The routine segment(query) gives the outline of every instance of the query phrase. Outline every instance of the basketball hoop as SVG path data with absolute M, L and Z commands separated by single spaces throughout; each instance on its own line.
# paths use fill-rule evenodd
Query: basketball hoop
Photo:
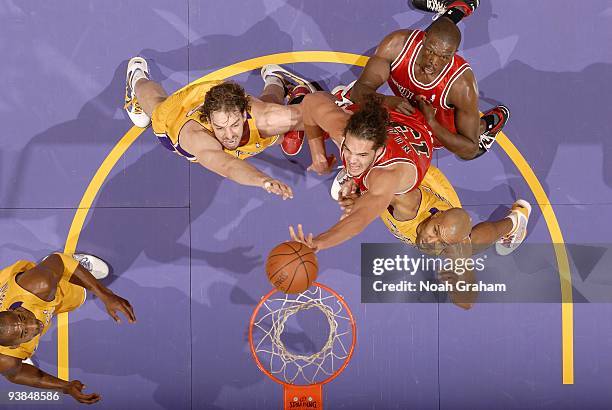
M 329 287 L 315 282 L 308 290 L 299 294 L 285 294 L 274 289 L 262 298 L 252 314 L 249 327 L 249 341 L 252 355 L 259 369 L 276 382 L 283 385 L 284 397 L 284 409 L 322 409 L 322 386 L 336 378 L 347 366 L 352 356 L 356 342 L 356 326 L 352 313 L 343 298 Z M 327 319 L 329 326 L 329 334 L 325 343 L 321 350 L 311 355 L 302 355 L 289 351 L 281 339 L 288 319 L 296 313 L 311 309 L 319 309 Z

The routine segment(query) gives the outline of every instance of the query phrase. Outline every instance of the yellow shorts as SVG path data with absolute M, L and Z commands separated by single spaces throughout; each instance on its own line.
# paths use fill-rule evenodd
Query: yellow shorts
M 397 221 L 387 209 L 380 217 L 390 231 L 395 237 L 408 244 L 414 245 L 416 241 L 416 232 L 418 225 L 430 216 L 437 211 L 442 211 L 454 207 L 462 207 L 459 198 L 451 184 L 442 172 L 434 166 L 430 166 L 428 171 L 418 189 L 421 191 L 422 197 L 420 206 L 414 219 L 403 221 Z
M 156 135 L 166 135 L 174 143 L 178 142 L 180 131 L 186 122 L 192 119 L 193 115 L 188 115 L 190 111 L 194 107 L 187 107 L 184 105 L 186 98 L 186 94 L 190 92 L 190 88 L 177 92 L 169 96 L 155 108 L 152 114 L 152 126 L 153 130 Z
M 209 82 L 202 82 L 189 85 L 177 91 L 169 96 L 153 110 L 152 117 L 152 127 L 154 132 L 164 147 L 181 155 L 192 161 L 195 161 L 195 157 L 181 148 L 179 141 L 179 135 L 182 128 L 188 121 L 193 120 L 199 123 L 205 128 L 210 129 L 202 118 L 200 112 L 196 110 L 203 104 L 207 92 L 213 87 L 221 83 L 220 81 L 211 81 Z
M 61 280 L 57 291 L 59 294 L 60 302 L 56 308 L 55 312 L 56 314 L 73 311 L 82 305 L 86 299 L 86 289 L 68 282 L 69 281 Z

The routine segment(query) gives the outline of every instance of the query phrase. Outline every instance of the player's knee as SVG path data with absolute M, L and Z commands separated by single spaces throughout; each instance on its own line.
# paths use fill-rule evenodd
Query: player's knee
M 479 151 L 480 151 L 478 143 L 475 143 L 466 149 L 456 153 L 457 156 L 461 159 L 467 161 L 472 160 L 478 157 Z
M 42 266 L 49 270 L 54 272 L 63 270 L 63 263 L 60 254 L 57 252 L 48 255 L 41 260 L 38 265 Z
M 303 104 L 310 103 L 314 96 L 315 100 L 316 100 L 315 93 L 310 93 L 303 96 L 302 101 Z
M 166 96 L 155 96 L 157 97 L 150 98 L 147 102 L 148 107 L 150 111 L 154 111 L 155 109 L 161 105 L 166 101 L 168 97 Z
M 470 161 L 476 158 L 476 156 L 474 155 L 458 155 L 458 157 L 462 160 L 466 161 Z

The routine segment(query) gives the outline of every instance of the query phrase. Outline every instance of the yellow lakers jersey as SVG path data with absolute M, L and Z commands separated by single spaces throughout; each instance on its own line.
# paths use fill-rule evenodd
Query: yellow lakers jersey
M 22 307 L 33 313 L 37 319 L 43 323 L 44 327 L 42 332 L 30 341 L 15 348 L 0 345 L 0 354 L 18 358 L 25 359 L 33 355 L 38 345 L 41 336 L 48 330 L 52 317 L 56 314 L 73 310 L 81 305 L 85 299 L 85 288 L 72 284 L 64 277 L 59 281 L 54 300 L 48 302 L 43 300 L 26 290 L 20 287 L 15 278 L 19 274 L 35 267 L 35 263 L 29 261 L 21 260 L 0 271 L 0 310 L 5 311 L 11 308 Z
M 204 119 L 198 109 L 204 102 L 206 93 L 214 86 L 222 83 L 220 80 L 193 84 L 174 93 L 156 107 L 152 115 L 152 129 L 164 147 L 192 161 L 197 161 L 196 157 L 180 146 L 179 137 L 180 130 L 187 122 L 192 120 L 197 122 L 214 135 L 211 125 Z M 259 153 L 276 142 L 280 136 L 265 137 L 261 136 L 256 126 L 255 121 L 249 114 L 247 120 L 249 132 L 249 138 L 246 143 L 233 150 L 224 149 L 224 151 L 240 159 L 248 158 Z
M 453 207 L 461 207 L 460 201 L 454 189 L 443 173 L 437 167 L 431 166 L 418 189 L 421 191 L 421 202 L 416 215 L 414 219 L 403 221 L 397 221 L 387 209 L 380 217 L 392 234 L 399 239 L 407 244 L 414 245 L 416 241 L 417 234 L 416 230 L 419 224 L 425 220 L 437 211 L 441 211 L 449 209 Z

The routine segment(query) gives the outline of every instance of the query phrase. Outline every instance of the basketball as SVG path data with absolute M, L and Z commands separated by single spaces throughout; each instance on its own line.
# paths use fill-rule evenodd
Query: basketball
M 272 285 L 280 291 L 291 294 L 301 293 L 308 289 L 317 278 L 318 270 L 318 263 L 314 251 L 307 246 L 298 242 L 292 241 L 282 243 L 273 248 L 268 256 L 266 264 L 266 271 L 268 279 Z

